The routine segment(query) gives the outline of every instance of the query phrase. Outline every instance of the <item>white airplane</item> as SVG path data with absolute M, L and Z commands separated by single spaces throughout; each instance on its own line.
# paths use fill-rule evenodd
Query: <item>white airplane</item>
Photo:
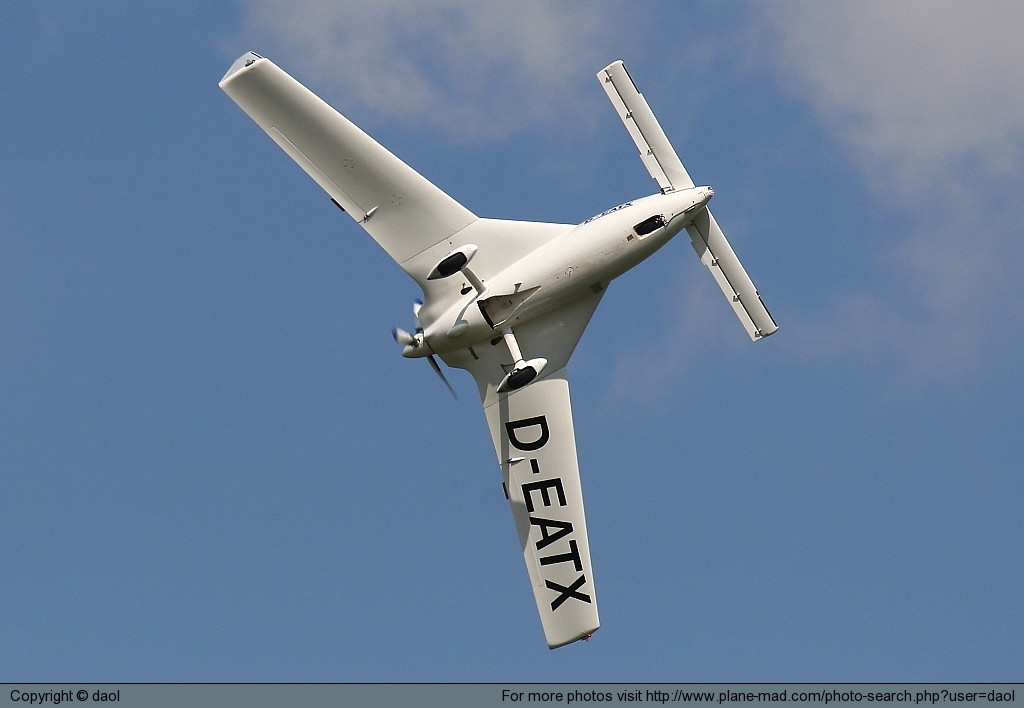
M 414 307 L 415 333 L 394 330 L 404 357 L 426 357 L 447 385 L 434 354 L 449 366 L 468 370 L 475 378 L 499 462 L 548 647 L 555 648 L 592 636 L 599 624 L 565 366 L 610 282 L 645 259 L 685 228 L 702 262 L 710 271 L 753 341 L 774 333 L 778 328 L 707 206 L 714 190 L 693 183 L 621 60 L 606 67 L 596 75 L 640 151 L 642 161 L 661 188 L 658 193 L 618 205 L 575 225 L 479 218 L 395 156 L 268 59 L 249 52 L 235 62 L 218 85 L 365 230 L 423 289 L 423 300 Z

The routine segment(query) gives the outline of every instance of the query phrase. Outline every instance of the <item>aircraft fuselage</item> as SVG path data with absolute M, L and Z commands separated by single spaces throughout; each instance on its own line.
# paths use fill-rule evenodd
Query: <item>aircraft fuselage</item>
M 472 290 L 454 299 L 447 307 L 442 303 L 425 303 L 423 312 L 440 312 L 437 317 L 423 322 L 426 347 L 407 347 L 403 355 L 412 357 L 446 353 L 495 336 L 504 327 L 511 327 L 544 314 L 573 300 L 588 290 L 599 292 L 612 280 L 642 262 L 682 230 L 714 195 L 710 187 L 695 187 L 644 197 L 612 208 L 585 221 L 561 236 L 540 247 L 485 281 L 483 293 Z

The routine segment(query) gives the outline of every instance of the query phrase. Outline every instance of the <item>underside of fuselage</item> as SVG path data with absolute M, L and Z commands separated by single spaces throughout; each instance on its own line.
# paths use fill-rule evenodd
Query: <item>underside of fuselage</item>
M 439 261 L 463 265 L 444 276 L 451 284 L 443 292 L 436 292 L 432 301 L 429 293 L 420 314 L 425 347 L 407 346 L 403 354 L 411 357 L 444 354 L 499 336 L 505 330 L 545 314 L 589 292 L 600 292 L 614 279 L 647 258 L 682 230 L 714 194 L 709 187 L 697 187 L 649 196 L 612 208 L 582 223 L 531 252 L 521 259 L 489 275 L 483 275 L 460 253 L 466 246 L 459 247 Z

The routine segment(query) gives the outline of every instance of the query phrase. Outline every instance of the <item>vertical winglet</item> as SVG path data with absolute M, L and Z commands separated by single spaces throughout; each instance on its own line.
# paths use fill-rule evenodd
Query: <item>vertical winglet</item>
M 616 61 L 600 71 L 597 77 L 639 150 L 642 161 L 663 192 L 688 188 L 695 186 L 642 94 L 638 91 L 622 61 Z

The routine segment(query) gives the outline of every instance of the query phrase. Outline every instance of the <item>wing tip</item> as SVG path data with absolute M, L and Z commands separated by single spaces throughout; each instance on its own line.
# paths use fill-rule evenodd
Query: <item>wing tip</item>
M 225 83 L 235 75 L 262 60 L 266 58 L 252 51 L 248 51 L 237 59 L 233 63 L 218 84 L 223 87 Z
M 557 649 L 579 641 L 589 641 L 600 627 L 599 624 L 589 629 L 584 630 L 579 634 L 567 639 L 560 639 L 547 638 L 549 650 Z

